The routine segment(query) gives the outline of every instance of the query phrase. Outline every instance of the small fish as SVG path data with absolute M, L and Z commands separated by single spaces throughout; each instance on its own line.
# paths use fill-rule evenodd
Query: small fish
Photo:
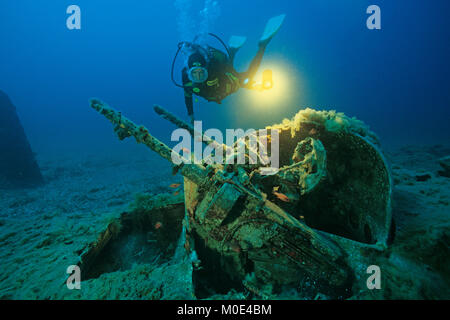
M 182 185 L 178 183 L 176 184 L 172 184 L 168 187 L 175 189 L 181 186 Z
M 176 192 L 172 195 L 177 196 L 181 193 L 178 191 Z
M 162 228 L 163 224 L 160 222 L 156 222 L 154 226 L 155 230 L 157 230 L 161 228 Z
M 181 150 L 186 153 L 190 154 L 191 153 L 190 150 L 189 150 L 186 148 L 182 148 Z
M 280 200 L 284 202 L 289 202 L 291 201 L 285 194 L 277 192 L 274 191 L 273 194 Z
M 314 135 L 318 133 L 317 129 L 313 128 L 309 131 L 310 136 L 311 135 Z

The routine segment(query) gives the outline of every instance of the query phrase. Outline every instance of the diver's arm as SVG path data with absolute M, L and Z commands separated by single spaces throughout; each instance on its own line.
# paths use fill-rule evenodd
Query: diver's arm
M 261 64 L 265 51 L 266 46 L 259 46 L 258 52 L 257 53 L 251 62 L 249 67 L 247 71 L 239 74 L 239 78 L 241 79 L 241 83 L 242 87 L 250 89 L 252 86 L 253 79 L 258 71 L 259 68 Z

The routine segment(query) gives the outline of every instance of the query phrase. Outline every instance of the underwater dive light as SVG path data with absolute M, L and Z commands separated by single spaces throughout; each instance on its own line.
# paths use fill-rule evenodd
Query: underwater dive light
M 263 91 L 272 89 L 274 84 L 273 81 L 273 74 L 272 70 L 268 69 L 267 69 L 263 71 L 262 77 L 262 81 L 258 83 L 253 83 L 251 84 L 251 88 L 258 91 Z M 248 84 L 248 79 L 246 79 L 246 80 Z M 245 81 L 244 84 L 246 84 Z
M 266 70 L 264 70 L 263 75 L 263 81 L 262 79 L 263 88 L 267 90 L 272 88 L 273 86 L 273 77 L 272 70 L 268 69 Z
M 246 86 L 249 90 L 244 91 L 241 95 L 245 104 L 254 105 L 256 109 L 267 108 L 271 108 L 278 109 L 281 103 L 289 103 L 295 98 L 302 88 L 301 84 L 296 80 L 300 78 L 300 74 L 294 74 L 295 70 L 292 66 L 279 61 L 271 60 L 273 61 L 268 61 L 266 67 L 261 69 L 259 73 L 255 76 L 254 81 L 250 80 Z

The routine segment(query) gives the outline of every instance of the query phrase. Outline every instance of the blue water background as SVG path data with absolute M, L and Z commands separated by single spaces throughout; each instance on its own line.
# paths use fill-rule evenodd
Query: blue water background
M 221 15 L 212 17 L 209 30 L 227 39 L 234 34 L 248 36 L 248 42 L 237 56 L 236 67 L 244 71 L 257 48 L 257 42 L 268 18 L 281 13 L 287 13 L 285 24 L 268 48 L 263 67 L 271 68 L 271 64 L 281 64 L 288 68 L 290 89 L 285 95 L 268 107 L 261 108 L 248 102 L 245 92 L 238 92 L 219 105 L 199 99 L 195 106 L 197 117 L 204 121 L 204 128 L 260 128 L 292 116 L 301 108 L 334 109 L 363 120 L 378 134 L 384 146 L 445 143 L 450 141 L 450 89 L 449 85 L 450 29 L 448 25 L 450 2 L 446 1 L 316 0 L 289 0 L 267 1 L 218 0 Z M 38 153 L 54 153 L 131 152 L 138 149 L 133 142 L 119 142 L 113 134 L 111 125 L 88 106 L 88 98 L 97 96 L 122 111 L 125 116 L 147 126 L 155 136 L 168 143 L 174 127 L 154 114 L 152 104 L 159 104 L 182 117 L 186 116 L 183 92 L 171 83 L 170 67 L 179 41 L 183 40 L 178 25 L 184 23 L 187 31 L 192 26 L 181 20 L 172 0 L 131 0 L 127 1 L 83 0 L 64 1 L 46 0 L 2 0 L 0 4 L 0 86 L 13 100 L 34 150 Z M 73 3 L 80 6 L 82 14 L 82 30 L 68 30 L 66 26 L 66 8 Z M 382 12 L 382 30 L 366 29 L 366 8 L 373 3 L 379 5 Z M 202 18 L 197 14 L 205 5 L 205 0 L 194 0 L 188 16 L 195 25 Z M 177 77 L 182 64 L 177 64 Z

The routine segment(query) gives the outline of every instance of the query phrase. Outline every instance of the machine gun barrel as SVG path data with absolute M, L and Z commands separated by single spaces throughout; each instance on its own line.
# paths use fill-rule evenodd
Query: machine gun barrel
M 217 146 L 218 144 L 217 142 L 202 132 L 197 131 L 193 126 L 185 122 L 162 107 L 158 105 L 154 105 L 155 112 L 163 118 L 169 121 L 178 127 L 189 131 L 192 136 L 198 136 L 202 137 L 202 141 L 208 145 L 212 145 Z M 227 149 L 230 149 L 224 144 L 222 144 L 223 151 L 227 154 Z
M 114 130 L 121 141 L 132 136 L 135 138 L 137 143 L 142 143 L 165 159 L 173 163 L 175 161 L 180 164 L 179 167 L 179 172 L 184 176 L 196 183 L 201 183 L 206 178 L 207 174 L 205 168 L 197 164 L 185 164 L 190 162 L 179 154 L 178 154 L 162 142 L 150 134 L 148 129 L 143 126 L 139 126 L 127 118 L 122 116 L 121 112 L 117 111 L 101 101 L 97 99 L 91 99 L 90 102 L 91 107 L 104 116 L 112 123 L 115 125 Z

